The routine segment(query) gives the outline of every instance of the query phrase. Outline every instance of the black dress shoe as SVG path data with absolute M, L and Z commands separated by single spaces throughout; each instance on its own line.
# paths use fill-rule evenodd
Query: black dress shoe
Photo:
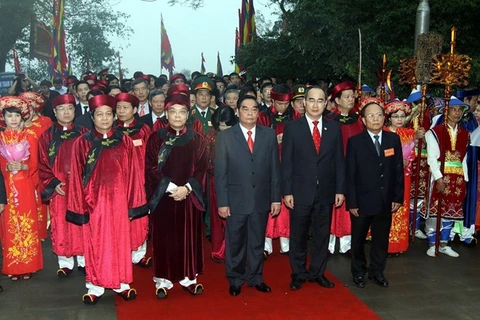
M 305 279 L 293 279 L 290 284 L 290 288 L 293 290 L 297 290 L 301 289 L 304 283 L 305 283 Z
M 263 282 L 262 283 L 255 285 L 255 287 L 258 291 L 262 292 L 269 293 L 271 292 L 271 288 Z
M 355 276 L 354 275 L 353 280 L 354 285 L 360 288 L 364 288 L 365 286 L 365 281 L 364 276 Z
M 385 288 L 389 286 L 389 284 L 385 277 L 382 275 L 374 275 L 376 276 L 371 276 L 367 277 L 371 280 L 374 280 L 375 283 L 380 286 Z
M 229 290 L 229 294 L 232 296 L 238 296 L 241 292 L 241 287 L 239 286 L 230 286 Z
M 334 288 L 335 284 L 330 281 L 324 276 L 322 275 L 315 279 L 311 279 L 310 282 L 315 282 L 321 286 L 327 288 Z

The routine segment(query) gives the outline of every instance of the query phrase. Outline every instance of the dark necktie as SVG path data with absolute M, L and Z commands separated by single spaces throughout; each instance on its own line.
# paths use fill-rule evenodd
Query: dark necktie
M 379 140 L 379 136 L 378 135 L 374 135 L 375 143 L 374 142 L 377 153 L 377 155 L 380 156 L 380 149 L 381 151 L 380 147 L 381 147 Z
M 321 142 L 321 136 L 318 127 L 319 121 L 313 121 L 314 126 L 313 131 L 313 139 L 317 153 L 318 154 L 319 154 Z
M 254 142 L 252 138 L 252 133 L 251 131 L 247 131 L 248 136 L 247 143 L 248 146 L 251 152 L 252 153 L 253 153 L 254 147 Z
M 206 112 L 204 111 L 202 111 L 200 112 L 202 117 L 205 118 Z
M 84 114 L 87 113 L 88 109 L 87 111 L 88 107 L 89 106 L 83 106 L 84 110 Z

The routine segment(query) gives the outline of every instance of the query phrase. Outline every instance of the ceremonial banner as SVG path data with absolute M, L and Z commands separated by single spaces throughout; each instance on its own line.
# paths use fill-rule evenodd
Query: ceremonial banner
M 222 77 L 223 75 L 223 70 L 220 58 L 219 52 L 217 52 L 217 69 L 216 74 L 217 76 Z
M 175 65 L 173 53 L 172 49 L 166 29 L 163 22 L 163 16 L 161 16 L 161 67 L 165 68 L 171 75 L 173 72 L 174 67 L 175 69 Z
M 54 16 L 52 49 L 51 72 L 52 80 L 55 78 L 64 78 L 67 70 L 67 58 L 65 46 L 64 14 L 64 8 L 65 0 L 54 0 L 54 4 L 53 9 Z
M 34 18 L 31 23 L 30 40 L 30 59 L 36 58 L 45 61 L 50 62 L 51 58 L 51 54 L 52 36 L 51 29 L 47 25 L 42 22 L 37 20 Z
M 21 69 L 20 63 L 17 52 L 14 46 L 12 50 L 13 52 L 13 56 L 15 72 L 16 74 L 20 74 L 22 72 Z

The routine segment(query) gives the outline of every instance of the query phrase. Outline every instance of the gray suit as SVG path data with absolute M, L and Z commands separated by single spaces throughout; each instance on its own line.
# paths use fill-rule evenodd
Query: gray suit
M 215 171 L 215 183 L 218 207 L 230 207 L 231 216 L 227 218 L 226 239 L 226 274 L 231 286 L 241 286 L 245 281 L 252 286 L 262 283 L 263 253 L 265 232 L 268 216 L 273 202 L 281 203 L 280 173 L 277 140 L 274 131 L 269 128 L 256 125 L 253 155 L 249 149 L 239 123 L 231 128 L 221 132 L 217 135 L 216 146 Z

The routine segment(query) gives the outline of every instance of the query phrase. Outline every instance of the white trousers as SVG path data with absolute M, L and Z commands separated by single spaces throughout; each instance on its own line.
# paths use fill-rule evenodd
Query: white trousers
M 98 286 L 94 285 L 90 282 L 86 282 L 86 287 L 88 291 L 88 294 L 91 294 L 96 296 L 99 297 L 103 295 L 105 291 L 105 288 Z M 112 290 L 118 293 L 120 293 L 126 290 L 128 290 L 130 289 L 130 285 L 126 283 L 121 283 L 120 288 Z
M 280 237 L 280 253 L 285 253 L 289 252 L 289 238 L 284 237 Z M 265 240 L 264 251 L 265 251 L 269 254 L 270 254 L 274 251 L 273 250 L 272 238 L 265 238 Z
M 347 235 L 345 236 L 337 238 L 339 239 L 339 252 L 341 253 L 345 253 L 349 250 L 351 249 L 351 235 Z M 331 254 L 335 254 L 335 246 L 337 237 L 336 236 L 331 234 L 330 236 L 328 249 Z
M 165 288 L 169 291 L 172 287 L 173 289 L 173 284 L 170 280 L 162 278 L 159 278 L 153 277 L 153 281 L 155 282 L 156 289 L 161 288 Z M 179 284 L 184 287 L 188 287 L 188 286 L 193 284 L 197 284 L 197 280 L 195 277 L 192 281 L 187 277 L 186 276 L 183 280 L 179 281 Z
M 141 259 L 145 257 L 147 249 L 147 240 L 145 240 L 145 241 L 142 245 L 137 248 L 137 250 L 132 251 L 132 262 L 135 264 L 139 262 L 140 262 Z
M 57 257 L 59 268 L 67 268 L 71 270 L 74 268 L 75 260 L 74 256 L 70 257 L 62 256 L 57 256 Z M 77 260 L 77 265 L 80 267 L 85 267 L 85 260 L 84 256 L 76 256 Z

